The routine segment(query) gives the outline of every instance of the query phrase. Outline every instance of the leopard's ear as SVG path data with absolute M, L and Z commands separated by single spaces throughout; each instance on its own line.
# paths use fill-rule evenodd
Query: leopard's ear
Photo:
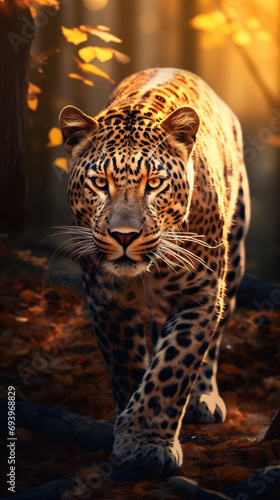
M 194 143 L 196 139 L 196 135 L 199 127 L 200 120 L 198 115 L 194 109 L 186 106 L 182 106 L 171 113 L 163 120 L 160 122 L 160 126 L 162 127 L 178 141 L 189 145 Z
M 92 135 L 98 128 L 98 122 L 94 119 L 85 114 L 79 109 L 73 106 L 65 106 L 62 110 L 59 116 L 59 121 L 63 137 L 64 145 L 67 151 L 70 156 L 74 151 L 77 153 L 82 150 L 87 141 L 92 139 Z

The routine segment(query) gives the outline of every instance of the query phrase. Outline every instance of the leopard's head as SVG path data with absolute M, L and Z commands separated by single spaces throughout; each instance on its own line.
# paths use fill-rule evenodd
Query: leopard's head
M 161 253 L 160 241 L 166 230 L 176 228 L 187 220 L 193 187 L 193 167 L 192 154 L 199 125 L 199 117 L 193 108 L 183 106 L 173 111 L 161 121 L 156 121 L 136 107 L 124 107 L 116 109 L 106 109 L 95 118 L 91 118 L 73 106 L 68 106 L 60 113 L 60 123 L 65 145 L 69 158 L 69 166 L 70 174 L 68 196 L 71 209 L 74 215 L 75 224 L 90 229 L 92 239 L 93 257 L 105 271 L 117 276 L 135 276 L 146 270 Z

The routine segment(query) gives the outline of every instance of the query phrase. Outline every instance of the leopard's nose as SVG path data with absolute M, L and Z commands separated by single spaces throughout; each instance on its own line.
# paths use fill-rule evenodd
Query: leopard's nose
M 127 232 L 113 231 L 109 231 L 110 235 L 117 241 L 121 244 L 125 250 L 138 236 L 139 236 L 141 231 L 140 232 L 134 231 L 126 233 Z

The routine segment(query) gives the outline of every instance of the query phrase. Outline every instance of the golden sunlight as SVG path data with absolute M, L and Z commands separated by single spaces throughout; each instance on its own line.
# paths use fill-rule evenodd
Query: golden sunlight
M 103 9 L 108 4 L 108 0 L 83 0 L 85 7 L 91 10 L 95 10 L 95 11 Z

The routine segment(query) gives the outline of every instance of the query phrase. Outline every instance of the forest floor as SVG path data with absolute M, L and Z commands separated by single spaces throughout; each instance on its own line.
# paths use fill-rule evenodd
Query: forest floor
M 36 403 L 52 408 L 78 413 L 106 422 L 114 422 L 113 402 L 108 376 L 90 325 L 83 295 L 50 283 L 29 272 L 29 266 L 38 268 L 43 277 L 47 259 L 33 257 L 30 251 L 20 252 L 3 247 L 1 252 L 4 264 L 1 274 L 1 374 L 0 397 L 7 398 L 8 385 L 15 387 L 17 401 Z M 225 423 L 206 425 L 183 425 L 181 437 L 192 435 L 183 445 L 184 464 L 177 474 L 196 480 L 203 487 L 216 490 L 222 490 L 229 486 L 245 481 L 253 471 L 269 464 L 279 464 L 280 440 L 266 441 L 261 440 L 279 406 L 280 380 L 280 313 L 270 308 L 269 312 L 238 309 L 228 324 L 221 350 L 218 382 L 221 394 L 227 405 L 228 415 Z M 64 494 L 61 498 L 94 498 L 110 500 L 125 499 L 171 499 L 182 498 L 170 488 L 164 479 L 159 478 L 136 482 L 115 482 L 108 477 L 113 469 L 111 456 L 103 452 L 86 452 L 74 444 L 50 442 L 45 434 L 32 432 L 22 427 L 16 427 L 16 494 L 23 493 L 35 486 L 57 479 L 75 476 L 90 478 L 92 491 L 90 496 Z M 5 479 L 7 473 L 6 430 L 2 436 L 2 449 L 4 456 L 1 467 Z M 0 490 L 0 497 L 8 494 L 6 480 Z

